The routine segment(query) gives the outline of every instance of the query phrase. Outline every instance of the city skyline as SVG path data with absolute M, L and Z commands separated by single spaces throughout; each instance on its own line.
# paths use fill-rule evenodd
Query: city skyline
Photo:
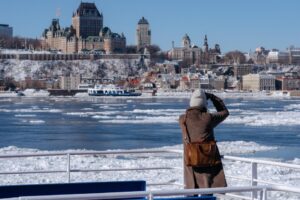
M 127 40 L 127 45 L 136 45 L 136 28 L 138 21 L 141 17 L 145 17 L 149 22 L 152 33 L 152 44 L 158 44 L 164 51 L 172 49 L 172 40 L 176 46 L 181 46 L 181 41 L 186 32 L 190 37 L 193 44 L 202 47 L 204 40 L 204 36 L 207 35 L 210 48 L 213 48 L 216 43 L 220 45 L 222 52 L 234 50 L 240 50 L 245 52 L 254 51 L 257 47 L 262 46 L 268 49 L 276 48 L 280 50 L 284 50 L 291 45 L 298 47 L 300 46 L 300 27 L 297 22 L 300 17 L 300 13 L 296 11 L 300 7 L 300 2 L 294 0 L 284 1 L 276 0 L 267 2 L 263 2 L 256 0 L 250 2 L 242 1 L 234 1 L 219 2 L 216 0 L 211 1 L 183 0 L 167 0 L 163 1 L 155 0 L 129 0 L 125 1 L 117 0 L 101 0 L 96 1 L 82 1 L 85 2 L 94 2 L 99 10 L 104 15 L 104 26 L 110 27 L 115 31 L 119 33 L 124 33 Z M 28 0 L 24 1 L 12 0 L 5 0 L 1 2 L 0 13 L 0 24 L 8 24 L 14 28 L 14 36 L 37 38 L 41 38 L 44 28 L 48 27 L 53 18 L 59 18 L 62 27 L 66 27 L 70 25 L 72 13 L 78 8 L 81 0 L 64 1 L 58 0 L 45 0 L 42 4 L 40 0 Z

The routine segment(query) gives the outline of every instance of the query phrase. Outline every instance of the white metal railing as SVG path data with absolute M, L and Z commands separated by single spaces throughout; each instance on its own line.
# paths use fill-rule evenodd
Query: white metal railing
M 226 193 L 239 192 L 243 192 L 256 191 L 260 193 L 259 200 L 267 200 L 266 192 L 269 188 L 265 186 L 250 186 L 246 187 L 235 187 L 217 188 L 197 189 L 173 190 L 155 191 L 133 192 L 122 192 L 102 193 L 84 194 L 60 195 L 38 196 L 28 196 L 24 197 L 14 198 L 12 199 L 25 200 L 72 200 L 81 200 L 90 199 L 88 200 L 97 199 L 113 199 L 136 198 L 146 197 L 148 200 L 152 200 L 157 197 L 181 196 L 197 194 Z
M 47 170 L 19 171 L 12 171 L 0 172 L 0 175 L 23 174 L 53 173 L 66 173 L 67 177 L 67 182 L 71 182 L 71 174 L 74 172 L 92 172 L 115 171 L 150 170 L 177 169 L 183 169 L 180 167 L 143 167 L 121 168 L 97 169 L 71 169 L 71 162 L 72 156 L 79 155 L 105 155 L 128 154 L 154 154 L 171 153 L 182 154 L 182 150 L 125 150 L 123 151 L 84 151 L 78 152 L 78 151 L 62 153 L 44 153 L 24 154 L 4 155 L 0 155 L 0 159 L 15 158 L 39 157 L 58 156 L 62 156 L 66 157 L 67 165 L 64 170 Z M 269 165 L 288 168 L 300 170 L 300 165 L 292 164 L 270 161 L 232 156 L 226 156 L 227 155 L 223 156 L 224 161 L 225 160 L 237 161 L 249 163 L 251 164 L 251 177 L 231 176 L 226 176 L 231 178 L 250 181 L 251 185 L 249 186 L 247 191 L 253 192 L 251 197 L 246 197 L 241 195 L 231 194 L 226 194 L 226 195 L 242 199 L 266 199 L 267 197 L 263 195 L 266 191 L 274 191 L 272 190 L 298 193 L 300 196 L 300 188 L 293 186 L 287 186 L 269 181 L 258 179 L 259 175 L 257 169 L 258 165 Z M 158 183 L 146 184 L 149 185 L 178 185 L 178 183 L 166 182 L 168 183 Z M 226 190 L 226 193 L 230 193 L 234 191 L 234 187 L 228 187 Z M 157 194 L 155 192 L 146 192 L 145 194 L 152 196 Z M 196 190 L 200 195 L 202 191 L 207 191 L 204 189 Z M 218 191 L 222 188 L 211 188 L 210 191 L 218 190 Z M 258 182 L 259 183 L 267 184 L 267 186 L 258 186 Z M 245 190 L 245 187 L 237 187 L 242 190 Z M 192 190 L 184 190 L 184 192 L 188 192 L 192 192 Z M 99 199 L 99 195 L 102 197 L 103 194 L 98 194 L 97 198 Z M 174 195 L 175 195 L 174 191 L 168 191 Z M 224 193 L 225 189 L 219 192 Z M 227 189 L 230 189 L 230 191 L 227 192 Z M 123 196 L 126 193 L 122 193 Z M 183 193 L 188 194 L 190 193 Z
M 12 171 L 0 172 L 0 175 L 26 174 L 30 174 L 61 173 L 65 173 L 67 178 L 66 182 L 71 183 L 71 173 L 78 172 L 93 172 L 116 171 L 127 171 L 150 170 L 158 170 L 183 169 L 179 167 L 147 167 L 125 168 L 120 168 L 98 169 L 71 169 L 71 157 L 77 155 L 109 155 L 132 154 L 141 154 L 176 153 L 181 153 L 181 151 L 175 150 L 125 150 L 123 151 L 84 151 L 80 152 L 76 151 L 72 151 L 65 153 L 45 153 L 23 154 L 0 155 L 0 159 L 11 158 L 43 157 L 56 156 L 65 156 L 67 163 L 65 170 L 44 170 L 40 171 L 36 170 L 32 171 Z M 152 184 L 147 185 L 158 185 L 173 184 L 171 183 L 156 183 Z
M 99 199 L 113 199 L 136 198 L 145 198 L 148 200 L 152 200 L 158 197 L 179 196 L 183 196 L 197 194 L 201 195 L 202 194 L 212 194 L 210 193 L 217 194 L 222 193 L 228 195 L 229 193 L 240 192 L 260 192 L 256 200 L 268 200 L 267 193 L 269 191 L 285 191 L 290 190 L 288 191 L 300 193 L 299 188 L 297 191 L 291 190 L 287 188 L 283 188 L 272 186 L 247 186 L 245 187 L 235 187 L 217 188 L 195 189 L 175 190 L 153 191 L 129 192 L 92 193 L 90 194 L 78 194 L 56 195 L 34 196 L 28 196 L 12 198 L 8 198 L 11 200 L 70 200 L 83 200 L 90 199 L 88 200 Z M 230 195 L 228 196 L 236 197 L 240 199 L 251 199 L 246 197 L 241 198 L 237 195 Z
M 228 160 L 246 162 L 251 164 L 251 177 L 249 178 L 245 177 L 231 176 L 226 176 L 228 177 L 236 179 L 245 180 L 251 181 L 251 186 L 257 186 L 259 182 L 260 183 L 266 184 L 270 186 L 274 186 L 273 188 L 279 189 L 280 187 L 281 189 L 285 188 L 287 192 L 294 192 L 299 193 L 300 189 L 293 186 L 285 187 L 284 185 L 270 181 L 262 180 L 258 179 L 258 165 L 269 165 L 293 169 L 300 170 L 300 165 L 278 162 L 263 160 L 247 158 L 238 157 L 234 156 L 228 156 L 224 155 L 222 159 Z M 257 198 L 257 192 L 253 190 L 252 194 L 252 198 L 250 199 L 254 199 Z

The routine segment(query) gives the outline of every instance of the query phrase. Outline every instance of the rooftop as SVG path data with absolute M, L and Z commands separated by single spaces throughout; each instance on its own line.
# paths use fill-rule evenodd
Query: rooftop
M 77 10 L 76 11 L 77 14 L 81 16 L 92 15 L 101 16 L 101 15 L 96 6 L 95 3 L 93 3 L 81 2 Z
M 149 24 L 147 20 L 143 17 L 139 20 L 138 24 Z

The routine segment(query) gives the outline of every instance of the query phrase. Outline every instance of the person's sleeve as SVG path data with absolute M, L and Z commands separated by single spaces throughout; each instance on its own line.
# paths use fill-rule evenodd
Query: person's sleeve
M 212 94 L 210 94 L 210 98 L 213 104 L 217 111 L 217 112 L 211 114 L 212 118 L 213 127 L 217 126 L 217 125 L 223 121 L 229 116 L 229 112 L 224 103 L 223 100 L 216 96 Z

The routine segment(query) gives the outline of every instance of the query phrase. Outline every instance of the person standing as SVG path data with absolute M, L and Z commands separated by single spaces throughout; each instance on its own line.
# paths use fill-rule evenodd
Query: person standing
M 221 99 L 213 94 L 207 93 L 200 89 L 193 91 L 190 101 L 190 107 L 185 111 L 187 112 L 179 117 L 179 122 L 182 132 L 184 147 L 184 179 L 185 189 L 220 187 L 226 187 L 227 185 L 219 151 L 214 136 L 214 128 L 229 116 L 229 112 Z M 189 162 L 190 156 L 195 157 L 194 152 L 187 149 L 188 143 L 195 143 L 200 145 L 200 148 L 209 149 L 211 156 L 205 159 L 209 161 L 208 163 L 203 163 L 207 161 L 199 161 L 201 164 L 190 164 Z M 211 113 L 207 111 L 207 100 L 211 100 L 217 112 Z M 209 144 L 209 148 L 205 148 L 208 146 Z

